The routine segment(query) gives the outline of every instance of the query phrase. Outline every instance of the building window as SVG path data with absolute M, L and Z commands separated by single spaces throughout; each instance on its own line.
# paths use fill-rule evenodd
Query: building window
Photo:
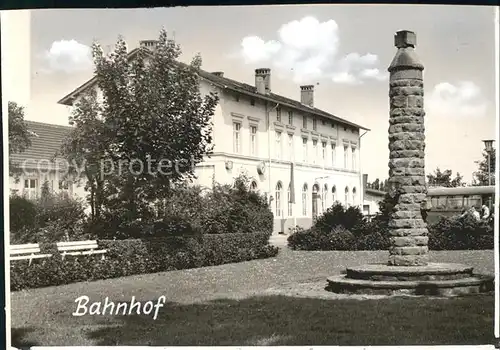
M 239 95 L 236 94 L 232 97 L 234 97 L 234 101 L 239 102 L 240 98 Z
M 308 188 L 307 184 L 304 184 L 302 191 L 302 214 L 303 216 L 307 216 L 307 198 Z
M 307 116 L 303 116 L 303 128 L 306 129 L 307 129 L 308 125 L 307 127 Z
M 276 109 L 276 118 L 277 122 L 280 122 L 280 124 L 282 120 L 281 117 L 281 109 L 282 108 L 278 107 Z
M 326 183 L 323 188 L 321 199 L 322 201 L 322 211 L 324 212 L 327 208 L 326 199 L 328 191 L 328 187 Z
M 291 125 L 289 126 L 293 125 L 293 113 L 294 112 L 290 111 L 288 113 L 288 125 Z
M 336 144 L 332 142 L 331 145 L 331 165 L 334 166 L 335 166 L 336 160 Z
M 288 160 L 292 161 L 293 159 L 294 150 L 293 143 L 293 136 L 292 134 L 288 134 Z
M 344 146 L 344 168 L 347 169 L 348 167 L 348 146 Z
M 356 154 L 356 149 L 354 146 L 352 149 L 352 162 L 351 167 L 352 165 L 352 170 L 356 170 L 357 169 Z
M 326 160 L 326 144 L 327 146 L 326 142 L 322 142 L 322 160 L 324 164 Z
M 345 204 L 346 206 L 349 205 L 349 199 L 348 194 L 349 196 L 349 190 L 347 186 L 346 185 L 345 192 Z
M 281 159 L 282 149 L 281 137 L 282 133 L 278 131 L 277 130 L 275 134 L 276 140 L 276 157 L 277 159 Z
M 289 185 L 287 193 L 288 211 L 288 216 L 291 217 L 293 216 L 293 207 L 291 201 L 291 185 Z
M 332 186 L 332 191 L 331 189 L 332 195 L 332 201 L 333 205 L 335 203 L 337 199 L 336 198 L 336 186 L 334 186 L 336 185 Z
M 250 154 L 254 156 L 257 155 L 257 126 L 251 125 L 250 128 Z
M 335 128 L 335 123 L 332 122 L 331 125 L 332 128 Z
M 34 199 L 37 197 L 38 187 L 38 180 L 36 179 L 28 179 L 24 180 L 24 192 L 27 198 L 30 199 Z
M 313 118 L 313 130 L 316 131 L 317 131 L 317 118 Z
M 318 150 L 317 149 L 317 145 L 318 141 L 317 140 L 313 140 L 313 163 L 316 164 L 317 160 L 317 156 L 318 154 L 317 155 Z
M 368 205 L 363 205 L 363 213 L 364 215 L 368 215 L 369 217 L 370 213 L 370 206 Z
M 256 181 L 252 181 L 250 187 L 250 191 L 255 192 L 257 191 L 258 186 Z
M 278 182 L 276 186 L 275 197 L 275 209 L 276 217 L 281 217 L 282 215 L 281 202 L 281 198 L 282 186 L 281 182 Z
M 253 106 L 255 106 L 255 100 L 254 99 L 250 99 L 250 104 Z
M 324 124 L 325 126 L 326 122 L 323 118 L 322 123 L 323 126 Z
M 240 153 L 241 149 L 241 123 L 237 122 L 233 122 L 233 152 L 236 153 Z
M 356 197 L 356 189 L 355 186 L 352 190 L 352 205 L 356 205 L 357 202 Z
M 308 140 L 307 138 L 304 138 L 302 139 L 303 143 L 303 161 L 304 163 L 307 162 L 308 152 L 307 146 Z

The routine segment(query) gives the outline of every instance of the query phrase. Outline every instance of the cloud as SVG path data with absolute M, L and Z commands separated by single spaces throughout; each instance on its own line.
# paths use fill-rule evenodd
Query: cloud
M 83 71 L 91 69 L 93 65 L 92 58 L 91 48 L 74 40 L 60 40 L 53 42 L 49 50 L 44 52 L 43 57 L 47 65 L 47 70 L 53 72 L 58 72 L 60 71 L 68 73 L 79 71 Z
M 258 36 L 246 36 L 241 42 L 241 54 L 246 64 L 269 64 L 280 71 L 291 74 L 295 82 L 303 82 L 326 77 L 337 83 L 348 84 L 359 84 L 367 80 L 383 80 L 387 79 L 387 74 L 381 72 L 376 66 L 378 62 L 378 56 L 370 53 L 363 55 L 356 53 L 350 53 L 340 58 L 338 57 L 340 44 L 339 27 L 333 19 L 325 22 L 319 22 L 316 18 L 308 16 L 301 19 L 292 21 L 281 26 L 277 32 L 278 39 L 266 41 Z
M 455 85 L 447 82 L 443 82 L 435 85 L 428 98 L 426 98 L 427 112 L 437 116 L 454 117 L 480 117 L 485 114 L 487 106 L 487 102 L 482 95 L 480 88 L 471 81 L 461 81 Z

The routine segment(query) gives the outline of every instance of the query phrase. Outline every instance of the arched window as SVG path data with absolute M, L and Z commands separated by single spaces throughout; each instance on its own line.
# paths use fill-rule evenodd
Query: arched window
M 347 206 L 349 203 L 349 189 L 346 185 L 345 190 L 345 205 Z
M 355 205 L 357 204 L 356 195 L 356 189 L 355 186 L 352 190 L 352 204 Z
M 321 200 L 322 200 L 322 211 L 324 212 L 327 208 L 327 199 L 328 187 L 326 183 L 323 188 Z
M 320 204 L 319 201 L 321 195 L 320 190 L 320 188 L 318 184 L 314 184 L 312 190 L 312 214 L 313 218 L 316 218 L 317 217 L 319 213 L 318 214 Z
M 302 214 L 303 216 L 307 216 L 307 198 L 308 188 L 307 184 L 304 184 L 302 191 Z
M 337 199 L 336 198 L 336 187 L 334 184 L 332 187 L 331 193 L 332 191 L 332 205 L 334 205 Z
M 255 192 L 257 191 L 258 186 L 256 181 L 252 181 L 250 185 L 250 191 Z
M 277 217 L 281 217 L 282 215 L 282 209 L 281 204 L 282 198 L 281 193 L 282 195 L 282 186 L 281 182 L 278 182 L 276 186 L 275 197 L 275 213 Z
M 291 185 L 289 184 L 287 192 L 287 196 L 288 210 L 288 216 L 291 217 L 293 216 L 293 210 L 291 200 Z

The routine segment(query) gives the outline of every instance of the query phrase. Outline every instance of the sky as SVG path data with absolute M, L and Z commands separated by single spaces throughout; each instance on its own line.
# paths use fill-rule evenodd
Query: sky
M 494 7 L 453 6 L 379 5 L 325 5 L 303 6 L 216 7 L 200 7 L 112 10 L 32 10 L 25 52 L 29 54 L 30 77 L 27 119 L 67 125 L 69 109 L 57 104 L 58 100 L 92 77 L 92 64 L 89 48 L 93 41 L 98 41 L 106 51 L 111 50 L 119 35 L 123 36 L 131 49 L 137 47 L 140 40 L 157 38 L 162 26 L 181 45 L 183 52 L 181 60 L 188 62 L 197 53 L 201 53 L 204 69 L 208 71 L 223 71 L 226 77 L 253 84 L 255 68 L 271 68 L 272 76 L 271 91 L 300 100 L 300 85 L 315 84 L 315 106 L 370 129 L 361 142 L 361 169 L 369 175 L 369 181 L 388 178 L 388 125 L 389 112 L 387 68 L 395 54 L 394 33 L 402 29 L 414 31 L 418 37 L 416 51 L 424 64 L 426 147 L 426 173 L 438 167 L 461 173 L 469 182 L 483 148 L 482 139 L 495 139 L 496 114 L 495 67 L 495 22 Z

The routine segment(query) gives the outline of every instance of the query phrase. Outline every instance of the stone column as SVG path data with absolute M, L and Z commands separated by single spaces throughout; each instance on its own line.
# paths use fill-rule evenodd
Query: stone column
M 415 53 L 416 39 L 415 33 L 406 30 L 397 32 L 395 36 L 395 45 L 398 50 L 388 70 L 390 74 L 390 87 L 389 94 L 390 98 L 389 157 L 389 176 L 390 192 L 396 203 L 389 224 L 391 247 L 389 253 L 389 265 L 404 266 L 422 266 L 428 264 L 428 232 L 426 224 L 421 215 L 421 207 L 426 198 L 424 159 L 425 139 L 424 131 L 423 86 L 423 66 Z

